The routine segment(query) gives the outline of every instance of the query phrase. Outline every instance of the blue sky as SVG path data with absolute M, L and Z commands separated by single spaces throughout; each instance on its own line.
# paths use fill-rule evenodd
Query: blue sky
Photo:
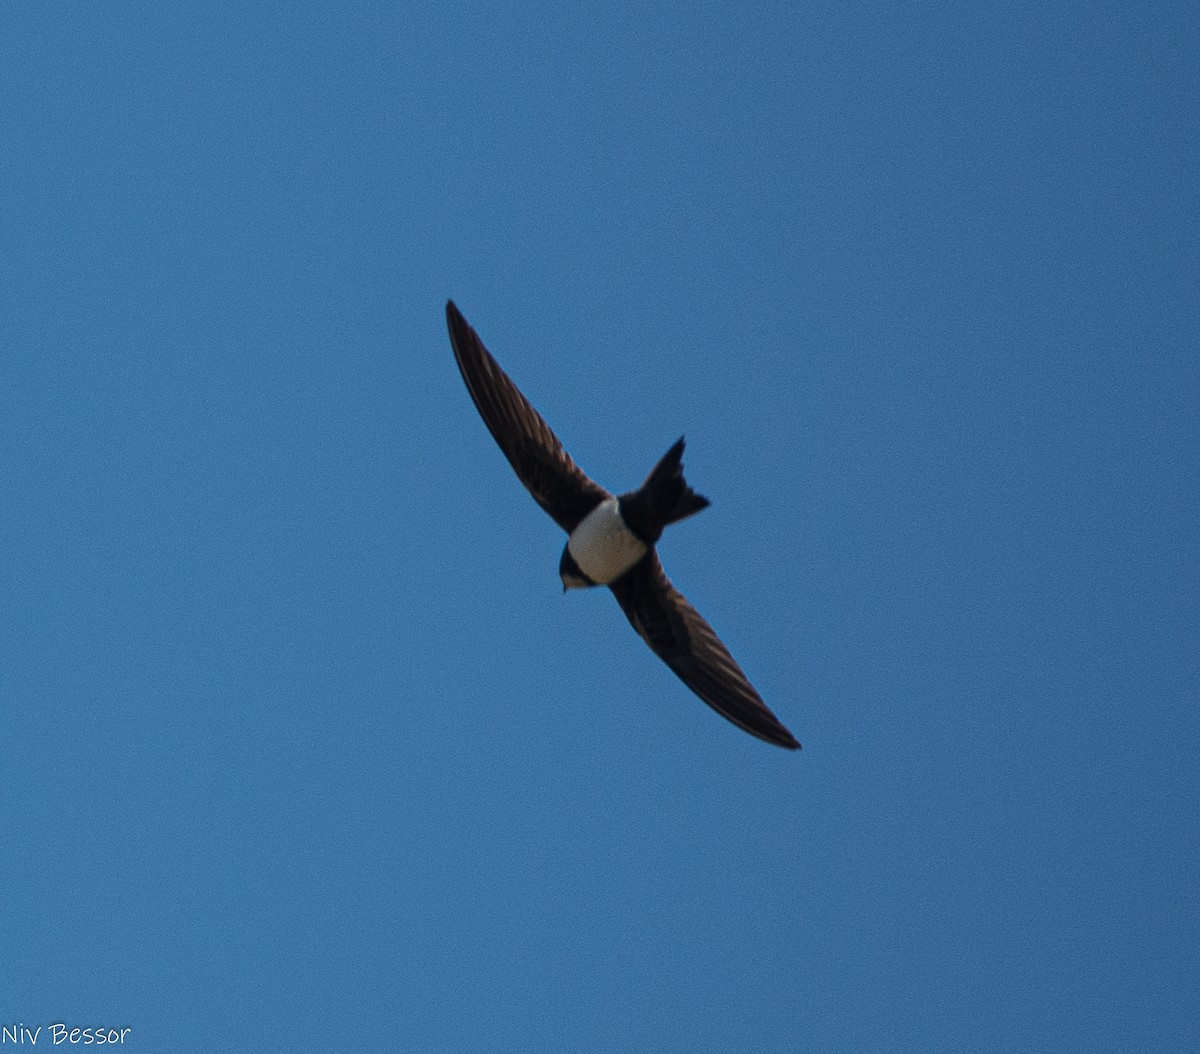
M 129 1051 L 1166 1051 L 1192 1050 L 1200 1025 L 1198 771 L 1200 288 L 1195 5 L 609 4 L 13 4 L 0 15 L 0 441 L 0 703 L 3 709 L 0 1026 L 129 1028 Z M 589 473 L 614 490 L 635 485 L 680 433 L 688 436 L 687 475 L 713 507 L 670 530 L 659 548 L 669 574 L 716 628 L 805 751 L 787 754 L 744 735 L 698 702 L 636 638 L 606 591 L 562 596 L 556 571 L 563 538 L 517 483 L 469 401 L 444 333 L 451 296 Z

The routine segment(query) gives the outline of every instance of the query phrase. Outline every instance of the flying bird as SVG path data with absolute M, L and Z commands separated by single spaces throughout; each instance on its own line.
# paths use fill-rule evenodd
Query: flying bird
M 685 440 L 681 437 L 660 460 L 639 489 L 615 496 L 588 477 L 572 460 L 553 431 L 497 363 L 454 304 L 448 300 L 446 310 L 450 338 L 459 369 L 481 417 L 518 476 L 540 506 L 569 536 L 559 564 L 564 591 L 604 584 L 611 590 L 635 631 L 698 697 L 727 719 L 758 738 L 792 750 L 801 746 L 767 707 L 715 632 L 666 577 L 655 548 L 664 528 L 707 507 L 710 501 L 693 491 L 684 479 L 682 461 Z

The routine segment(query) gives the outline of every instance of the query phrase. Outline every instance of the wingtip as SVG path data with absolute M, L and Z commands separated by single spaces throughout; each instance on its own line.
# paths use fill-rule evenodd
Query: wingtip
M 467 321 L 452 299 L 448 299 L 446 303 L 446 316 L 448 328 L 450 332 L 452 343 L 457 347 L 460 342 L 468 342 L 473 332 Z
M 802 746 L 784 726 L 779 725 L 766 734 L 762 731 L 754 731 L 755 735 L 769 743 L 788 750 L 801 750 Z

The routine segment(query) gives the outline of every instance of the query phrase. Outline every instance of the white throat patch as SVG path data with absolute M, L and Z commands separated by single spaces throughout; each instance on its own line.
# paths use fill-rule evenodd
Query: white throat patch
M 603 585 L 613 582 L 632 567 L 647 552 L 647 546 L 630 531 L 621 517 L 617 497 L 610 497 L 601 503 L 578 524 L 570 536 L 567 548 L 579 568 L 594 582 Z

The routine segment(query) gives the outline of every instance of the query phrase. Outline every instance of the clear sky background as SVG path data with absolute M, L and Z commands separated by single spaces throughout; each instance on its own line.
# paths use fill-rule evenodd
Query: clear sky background
M 724 1052 L 1193 1052 L 1200 1024 L 1199 761 L 1200 219 L 1195 3 L 859 4 L 13 3 L 0 13 L 0 820 L 0 1025 L 127 1028 L 126 1050 L 156 1054 L 197 1051 Z M 707 710 L 637 639 L 606 590 L 562 596 L 556 569 L 564 537 L 521 488 L 478 417 L 452 360 L 442 310 L 451 296 L 588 472 L 614 490 L 634 486 L 681 433 L 691 480 L 713 507 L 669 531 L 660 548 L 668 573 L 712 623 L 804 750 L 790 754 L 752 739 Z

